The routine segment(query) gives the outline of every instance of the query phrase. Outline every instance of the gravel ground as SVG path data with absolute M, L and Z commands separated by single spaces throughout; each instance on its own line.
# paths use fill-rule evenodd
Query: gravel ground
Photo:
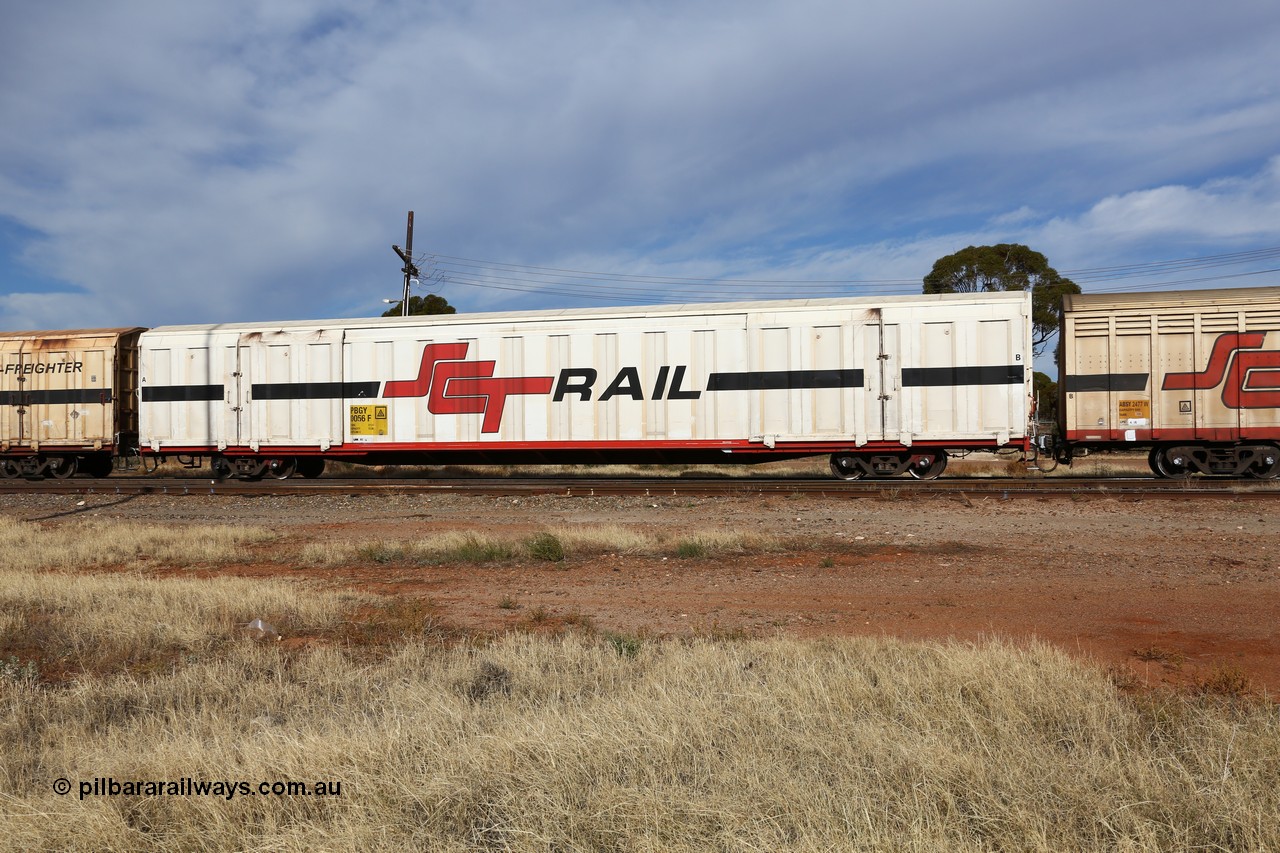
M 1280 525 L 1269 500 L 1065 498 L 971 499 L 957 496 L 859 499 L 764 496 L 716 498 L 377 496 L 0 496 L 0 513 L 56 526 L 101 517 L 170 524 L 267 525 L 286 540 L 221 571 L 251 575 L 282 574 L 387 594 L 428 597 L 450 623 L 477 631 L 529 627 L 534 612 L 539 626 L 571 624 L 605 631 L 645 634 L 884 634 L 909 638 L 1038 637 L 1113 668 L 1118 677 L 1153 684 L 1196 685 L 1223 673 L 1243 673 L 1258 690 L 1280 691 Z M 278 558 L 309 542 L 411 539 L 446 530 L 471 530 L 522 537 L 551 526 L 630 525 L 675 540 L 702 532 L 735 531 L 783 537 L 786 549 L 688 559 L 656 555 L 608 554 L 548 564 L 526 559 L 483 565 L 298 567 Z

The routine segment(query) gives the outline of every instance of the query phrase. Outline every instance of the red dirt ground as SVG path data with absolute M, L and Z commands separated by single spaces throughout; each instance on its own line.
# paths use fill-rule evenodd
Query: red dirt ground
M 1064 498 L 983 499 L 947 496 L 906 499 L 789 497 L 661 498 L 282 497 L 242 499 L 211 496 L 151 497 L 124 501 L 103 496 L 71 508 L 69 498 L 9 498 L 0 511 L 59 524 L 88 515 L 185 523 L 271 524 L 286 537 L 269 548 L 272 557 L 214 570 L 225 573 L 313 578 L 326 585 L 426 600 L 441 620 L 467 630 L 501 630 L 559 625 L 636 635 L 883 635 L 911 639 L 1038 638 L 1109 667 L 1120 679 L 1152 685 L 1192 686 L 1219 681 L 1247 684 L 1274 697 L 1280 690 L 1280 525 L 1273 500 Z M 637 554 L 570 555 L 561 563 L 539 562 L 524 555 L 511 561 L 420 566 L 363 563 L 322 569 L 278 558 L 316 541 L 353 542 L 420 539 L 442 531 L 469 530 L 519 539 L 543 530 L 616 524 L 663 535 L 672 543 L 704 531 L 737 531 L 781 537 L 783 550 L 691 558 Z

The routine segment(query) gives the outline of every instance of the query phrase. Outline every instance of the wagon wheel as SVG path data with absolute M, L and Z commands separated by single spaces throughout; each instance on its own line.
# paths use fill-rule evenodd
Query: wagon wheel
M 16 461 L 9 459 L 0 460 L 0 478 L 9 479 L 14 479 L 20 477 L 20 469 Z
M 266 475 L 274 479 L 283 480 L 287 479 L 293 475 L 297 468 L 297 460 L 294 458 L 271 458 L 267 463 L 265 470 Z
M 1152 455 L 1154 467 L 1159 475 L 1166 478 L 1173 478 L 1188 477 L 1193 473 L 1194 469 L 1191 461 L 1185 453 L 1178 452 L 1176 448 L 1165 448 L 1158 453 Z
M 911 476 L 920 480 L 932 480 L 940 476 L 947 466 L 947 456 L 945 451 L 938 450 L 931 453 L 912 456 L 910 460 L 908 469 Z
M 51 477 L 58 479 L 66 479 L 72 476 L 76 473 L 78 466 L 76 457 L 56 457 L 50 460 L 48 471 Z
M 1280 474 L 1280 448 L 1270 445 L 1263 445 L 1260 449 L 1259 458 L 1245 473 L 1252 478 L 1265 480 L 1274 479 Z
M 79 463 L 79 471 L 95 478 L 107 477 L 112 473 L 114 464 L 112 457 L 107 453 L 85 456 Z
M 216 480 L 221 481 L 228 479 L 232 473 L 232 467 L 229 461 L 225 457 L 219 456 L 213 456 L 210 461 L 210 466 L 213 478 Z
M 1148 458 L 1148 463 L 1151 470 L 1157 477 L 1166 477 L 1161 468 L 1159 461 L 1164 449 L 1158 446 L 1150 450 Z
M 313 479 L 321 476 L 325 467 L 325 461 L 323 458 L 309 457 L 305 457 L 297 461 L 297 471 L 303 478 Z
M 832 454 L 830 461 L 830 468 L 834 476 L 840 479 L 851 481 L 861 479 L 866 475 L 867 471 L 861 460 L 850 454 Z

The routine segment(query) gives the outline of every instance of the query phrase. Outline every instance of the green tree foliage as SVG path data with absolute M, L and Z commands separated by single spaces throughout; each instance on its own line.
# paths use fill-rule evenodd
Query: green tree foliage
M 1037 420 L 1057 423 L 1058 409 L 1058 384 L 1046 374 L 1038 371 L 1033 373 L 1033 390 L 1038 403 Z
M 1066 294 L 1080 292 L 1080 288 L 1051 267 L 1044 255 L 1021 244 L 999 244 L 990 246 L 971 246 L 936 261 L 931 272 L 923 278 L 923 293 L 961 293 L 968 292 L 1030 290 L 1032 294 L 1033 348 L 1036 355 L 1041 353 L 1045 344 L 1055 333 L 1059 325 L 1062 297 Z
M 409 315 L 427 315 L 450 314 L 456 313 L 456 309 L 448 303 L 446 299 L 436 294 L 429 294 L 425 296 L 409 296 Z M 397 303 L 382 314 L 383 317 L 402 316 L 401 303 Z

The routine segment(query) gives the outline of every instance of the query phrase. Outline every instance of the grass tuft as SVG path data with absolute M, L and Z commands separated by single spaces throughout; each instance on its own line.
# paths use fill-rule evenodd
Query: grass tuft
M 636 658 L 640 653 L 643 643 L 640 637 L 628 634 L 606 633 L 605 638 L 610 647 L 620 656 L 628 658 Z
M 528 544 L 528 551 L 534 559 L 550 562 L 562 562 L 565 558 L 565 550 L 559 538 L 550 532 L 543 532 L 533 537 Z
M 676 556 L 685 559 L 699 559 L 707 557 L 710 553 L 710 549 L 708 545 L 705 541 L 697 539 L 690 539 L 686 540 L 681 540 L 676 547 Z

